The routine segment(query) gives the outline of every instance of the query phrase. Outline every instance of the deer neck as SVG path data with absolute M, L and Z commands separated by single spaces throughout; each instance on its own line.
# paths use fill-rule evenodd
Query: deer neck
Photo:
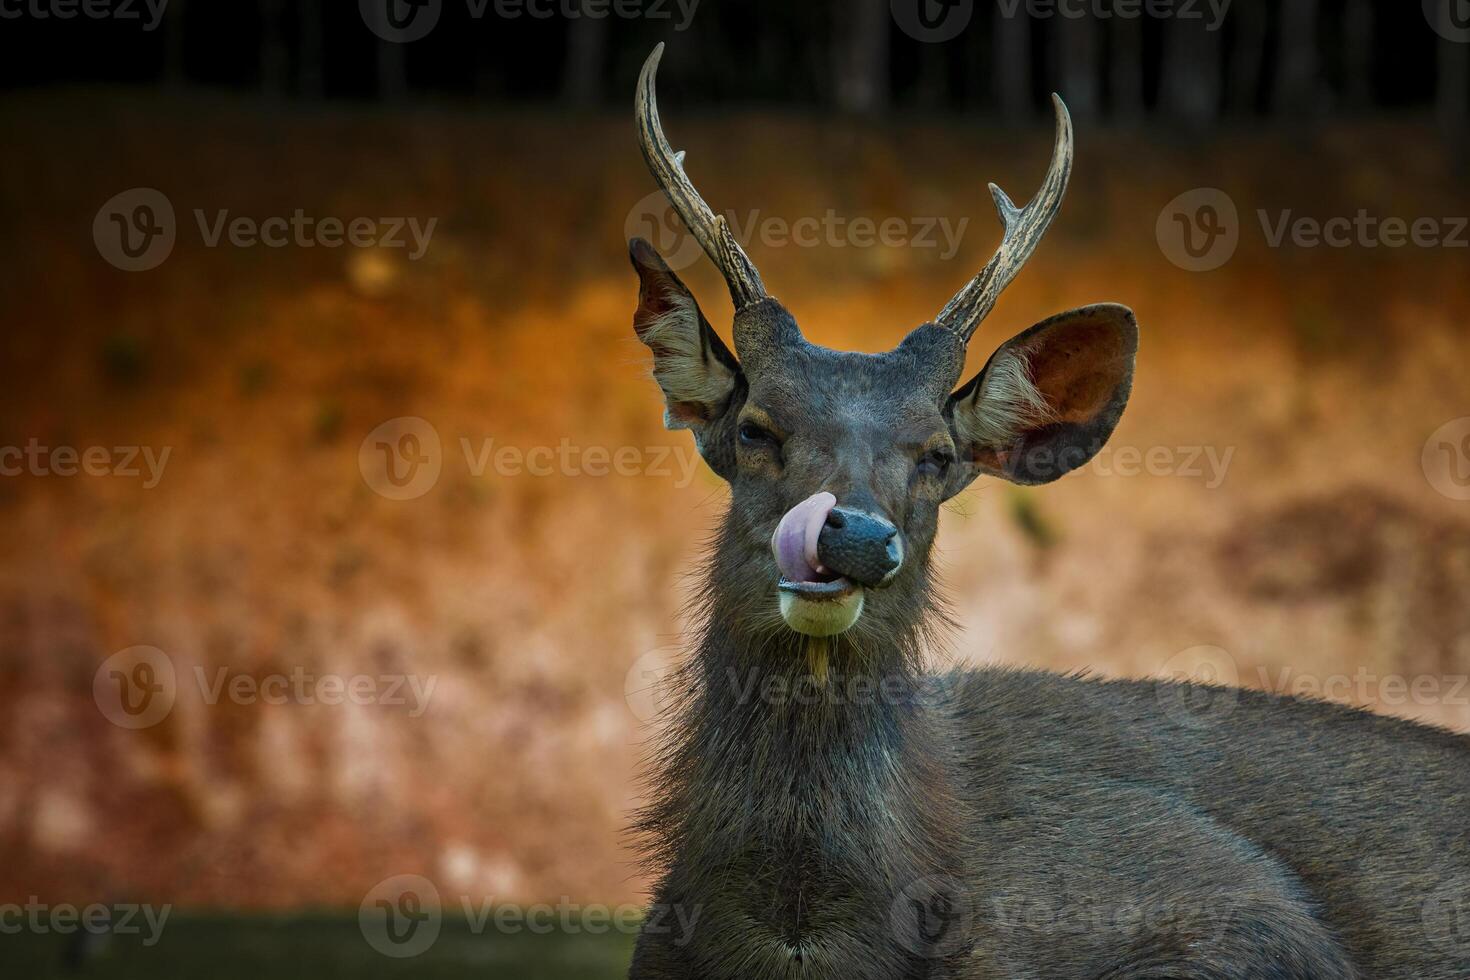
M 786 942 L 800 945 L 823 930 L 824 909 L 852 908 L 854 896 L 867 897 L 875 924 L 889 910 L 894 888 L 952 868 L 964 852 L 954 739 L 936 684 L 919 671 L 917 632 L 885 645 L 842 636 L 819 641 L 767 623 L 751 629 L 738 596 L 717 596 L 699 646 L 686 671 L 684 712 L 656 783 L 658 797 L 642 828 L 656 838 L 655 849 L 672 859 L 671 878 L 690 899 L 734 915 L 758 918 Z M 739 895 L 721 894 L 731 881 L 740 882 Z M 757 895 L 747 883 L 760 881 Z

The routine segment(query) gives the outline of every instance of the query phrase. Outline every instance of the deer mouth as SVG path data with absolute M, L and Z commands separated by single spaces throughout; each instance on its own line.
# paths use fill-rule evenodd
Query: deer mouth
M 793 582 L 783 577 L 777 586 L 781 613 L 788 626 L 802 634 L 821 637 L 839 634 L 853 626 L 861 616 L 864 603 L 864 588 L 842 577 L 824 581 Z
M 820 533 L 836 504 L 835 495 L 820 492 L 799 503 L 784 515 L 772 537 L 771 547 L 781 573 L 778 592 L 781 613 L 787 624 L 795 631 L 812 636 L 831 636 L 849 629 L 862 614 L 864 591 L 861 585 L 823 566 L 818 554 Z

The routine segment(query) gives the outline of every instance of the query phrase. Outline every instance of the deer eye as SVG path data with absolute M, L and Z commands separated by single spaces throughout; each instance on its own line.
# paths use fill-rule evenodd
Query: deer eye
M 916 469 L 919 475 L 940 478 L 945 477 L 954 458 L 947 451 L 936 450 L 925 453 L 917 462 Z
M 775 436 L 767 430 L 750 421 L 744 421 L 739 425 L 738 434 L 741 444 L 754 448 L 779 446 L 779 442 Z

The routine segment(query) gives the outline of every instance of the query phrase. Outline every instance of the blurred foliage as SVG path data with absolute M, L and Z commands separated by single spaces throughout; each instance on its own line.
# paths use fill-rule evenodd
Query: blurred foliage
M 632 938 L 620 935 L 506 935 L 474 933 L 465 922 L 447 919 L 435 944 L 422 955 L 401 959 L 388 959 L 368 945 L 355 918 L 187 918 L 170 917 L 156 945 L 144 947 L 141 936 L 36 935 L 29 932 L 5 936 L 0 951 L 6 976 L 36 980 L 84 977 L 100 980 L 159 980 L 188 977 L 227 980 L 318 978 L 325 980 L 385 980 L 463 980 L 474 977 L 534 978 L 538 980 L 618 980 L 626 975 Z

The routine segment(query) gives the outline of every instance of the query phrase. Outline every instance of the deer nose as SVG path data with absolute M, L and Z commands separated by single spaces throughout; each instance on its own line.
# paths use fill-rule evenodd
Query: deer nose
M 880 587 L 888 584 L 900 568 L 903 558 L 903 546 L 898 530 L 890 521 L 871 513 L 841 506 L 832 508 L 818 537 L 817 554 L 822 565 L 829 570 L 867 587 Z

